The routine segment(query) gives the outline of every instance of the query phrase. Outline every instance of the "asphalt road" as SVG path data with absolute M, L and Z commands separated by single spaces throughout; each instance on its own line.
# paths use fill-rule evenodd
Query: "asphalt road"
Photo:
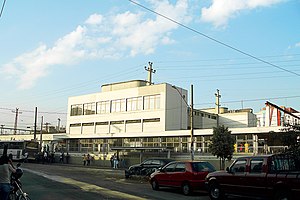
M 146 179 L 135 178 L 133 179 L 124 179 L 124 170 L 105 169 L 92 166 L 90 167 L 66 165 L 48 165 L 29 163 L 23 163 L 21 167 L 24 171 L 24 175 L 21 179 L 24 191 L 28 193 L 32 200 L 41 200 L 62 199 L 66 200 L 70 199 L 74 200 L 79 199 L 99 200 L 100 199 L 124 199 L 143 200 L 147 199 L 160 200 L 180 200 L 184 199 L 189 200 L 210 200 L 206 193 L 198 192 L 190 196 L 185 196 L 177 189 L 172 189 L 166 188 L 159 191 L 153 191 L 150 185 Z

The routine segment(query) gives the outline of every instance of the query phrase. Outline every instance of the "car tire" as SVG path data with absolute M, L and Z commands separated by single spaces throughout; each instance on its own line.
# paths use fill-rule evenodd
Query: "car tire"
M 209 196 L 211 200 L 221 200 L 225 199 L 225 197 L 222 193 L 221 189 L 218 183 L 214 182 L 215 183 L 211 183 L 209 186 L 209 191 L 208 189 Z
M 291 198 L 290 193 L 286 190 L 282 190 L 282 189 L 280 190 L 275 193 L 274 200 L 290 200 Z
M 192 192 L 192 190 L 189 183 L 186 182 L 182 184 L 182 191 L 184 195 L 190 195 Z
M 152 180 L 151 183 L 152 189 L 155 190 L 159 190 L 159 186 L 157 181 L 156 180 Z

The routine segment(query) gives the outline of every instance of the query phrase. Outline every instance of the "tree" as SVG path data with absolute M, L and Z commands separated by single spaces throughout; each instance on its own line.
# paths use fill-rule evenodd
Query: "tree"
M 209 146 L 209 150 L 213 155 L 218 157 L 219 159 L 220 157 L 220 169 L 224 169 L 225 167 L 225 161 L 226 159 L 231 160 L 234 150 L 234 139 L 231 134 L 231 131 L 228 130 L 228 127 L 224 127 L 224 125 L 216 127 L 213 128 L 213 135 L 211 140 L 211 144 Z

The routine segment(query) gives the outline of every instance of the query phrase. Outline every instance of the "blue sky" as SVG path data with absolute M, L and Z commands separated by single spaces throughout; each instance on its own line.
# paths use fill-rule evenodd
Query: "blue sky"
M 50 0 L 38 1 L 28 0 L 26 1 L 6 1 L 0 21 L 0 82 L 1 86 L 0 107 L 0 123 L 8 127 L 13 127 L 15 115 L 12 111 L 18 108 L 22 112 L 19 116 L 18 128 L 32 126 L 34 121 L 34 109 L 38 106 L 39 118 L 44 115 L 44 121 L 56 126 L 59 118 L 65 126 L 68 97 L 99 92 L 101 85 L 115 82 L 147 78 L 147 73 L 144 68 L 151 61 L 156 72 L 153 76 L 154 83 L 166 82 L 189 90 L 192 83 L 194 87 L 194 102 L 196 108 L 214 107 L 216 89 L 220 90 L 221 97 L 220 104 L 230 109 L 253 108 L 256 113 L 263 107 L 266 101 L 300 110 L 299 102 L 300 98 L 300 0 L 131 0 L 88 1 L 78 0 Z M 173 20 L 173 22 L 165 18 L 161 15 Z

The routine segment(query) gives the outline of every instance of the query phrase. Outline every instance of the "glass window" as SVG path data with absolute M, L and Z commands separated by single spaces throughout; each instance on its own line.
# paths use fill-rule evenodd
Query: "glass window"
M 160 95 L 151 95 L 149 96 L 145 96 L 144 99 L 144 110 L 151 110 L 160 109 Z
M 185 163 L 179 163 L 176 165 L 175 172 L 185 172 Z
M 110 113 L 110 101 L 99 101 L 101 102 L 97 102 L 97 114 Z
M 252 159 L 250 162 L 250 173 L 261 173 L 262 171 L 263 161 L 262 157 L 261 159 Z
M 114 112 L 124 112 L 126 107 L 125 100 L 126 99 L 120 99 L 116 100 L 112 100 L 111 105 L 111 110 L 112 114 Z
M 239 160 L 235 162 L 231 168 L 231 172 L 237 173 L 241 173 L 245 172 L 246 168 L 246 160 Z
M 95 114 L 96 110 L 95 109 L 95 105 L 97 104 L 93 103 L 86 103 L 83 105 L 84 111 L 84 115 L 90 115 Z
M 75 105 L 71 105 L 71 116 L 76 116 L 84 114 L 83 113 L 83 105 L 81 104 L 77 104 Z
M 128 98 L 127 101 L 127 111 L 131 111 L 142 110 L 142 99 L 143 101 L 142 97 L 134 97 L 132 98 Z
M 176 163 L 172 163 L 172 164 L 167 165 L 164 169 L 165 172 L 174 172 L 175 170 Z
M 192 167 L 193 171 L 198 172 L 204 171 L 208 171 L 210 172 L 215 171 L 215 169 L 213 165 L 212 165 L 208 162 L 194 162 L 193 164 L 192 162 Z

